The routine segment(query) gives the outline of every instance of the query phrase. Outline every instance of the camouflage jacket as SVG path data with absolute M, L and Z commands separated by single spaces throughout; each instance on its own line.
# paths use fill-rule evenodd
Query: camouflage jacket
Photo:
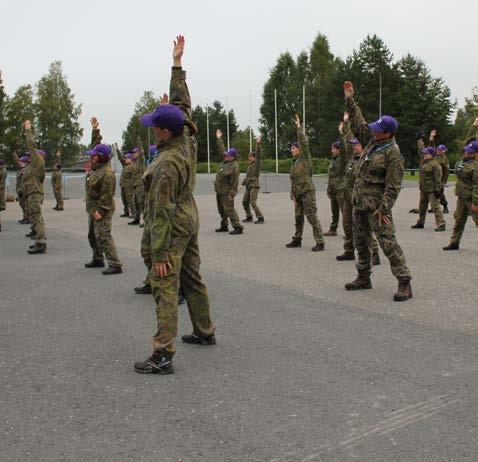
M 445 153 L 445 155 L 437 157 L 436 159 L 437 161 L 440 165 L 442 173 L 442 177 L 441 182 L 442 182 L 442 186 L 445 186 L 447 184 L 449 176 L 449 161 Z
M 467 200 L 471 199 L 475 200 L 476 192 L 476 184 L 478 180 L 477 176 L 478 160 L 464 157 L 455 163 L 455 171 L 457 179 L 455 186 L 455 194 Z
M 161 153 L 149 164 L 144 173 L 143 180 L 145 191 L 145 202 L 147 212 L 145 218 L 145 230 L 150 233 L 152 259 L 153 263 L 169 261 L 169 251 L 175 237 L 184 237 L 191 236 L 197 233 L 199 229 L 199 220 L 197 208 L 193 194 L 196 182 L 197 138 L 186 124 L 182 134 L 161 145 Z M 186 74 L 181 67 L 173 67 L 170 85 L 170 103 L 180 107 L 185 114 L 187 121 L 191 123 L 191 101 L 189 92 L 186 82 Z
M 6 167 L 2 166 L 0 168 L 0 190 L 3 189 L 5 189 L 6 185 L 7 173 Z
M 291 197 L 298 197 L 307 192 L 311 191 L 315 191 L 315 186 L 312 180 L 313 169 L 308 141 L 303 127 L 299 127 L 297 130 L 298 139 L 300 148 L 300 155 L 294 159 L 290 172 L 291 186 Z
M 51 182 L 53 189 L 57 190 L 61 190 L 62 186 L 62 172 L 58 170 L 56 170 L 52 172 L 51 178 Z
M 336 158 L 332 157 L 328 171 L 328 180 L 327 195 L 330 197 L 334 195 L 343 196 L 345 185 L 345 170 L 349 156 L 350 147 L 348 145 L 348 141 L 345 136 L 341 134 L 339 137 L 339 145 L 340 143 L 339 154 Z
M 440 165 L 436 159 L 432 159 L 430 160 L 425 160 L 421 163 L 420 168 L 419 187 L 421 192 L 426 193 L 440 192 L 443 188 L 442 177 L 442 169 Z
M 126 175 L 126 165 L 124 157 L 121 152 L 117 152 L 118 158 L 122 166 L 121 174 L 120 175 L 120 179 L 119 183 L 120 187 L 126 187 L 125 175 Z M 131 178 L 128 179 L 131 180 Z
M 357 176 L 354 188 L 352 200 L 354 207 L 358 210 L 375 212 L 377 209 L 380 213 L 388 215 L 393 207 L 401 189 L 404 170 L 404 159 L 394 138 L 379 141 L 375 140 L 360 110 L 352 96 L 345 100 L 351 123 L 351 128 L 362 143 L 367 140 L 368 144 L 358 162 L 357 171 Z
M 145 163 L 145 159 L 143 147 L 141 139 L 138 134 L 137 139 L 137 147 L 139 150 L 139 156 L 131 163 L 132 167 L 132 186 L 135 188 L 139 187 L 143 187 L 142 178 L 146 168 Z
M 249 163 L 246 174 L 246 176 L 242 183 L 246 188 L 248 190 L 255 188 L 260 188 L 260 184 L 259 180 L 262 154 L 261 149 L 261 143 L 256 143 L 255 153 L 256 155 L 255 160 Z
M 25 167 L 19 169 L 16 175 L 16 183 L 15 187 L 17 195 L 19 196 L 23 196 L 24 192 L 23 191 L 23 175 Z
M 23 179 L 22 184 L 23 194 L 27 196 L 34 193 L 40 194 L 44 194 L 45 164 L 43 157 L 38 153 L 36 148 L 31 130 L 26 130 L 26 141 L 27 147 L 30 157 L 30 162 L 25 168 L 22 175 Z
M 217 171 L 214 186 L 216 194 L 225 195 L 237 195 L 238 190 L 240 170 L 236 161 L 227 161 L 225 159 Z M 221 137 L 217 139 L 218 150 L 222 155 L 224 152 L 224 145 Z
M 86 200 L 86 211 L 91 214 L 97 211 L 103 216 L 107 215 L 111 216 L 114 212 L 115 208 L 115 203 L 114 199 L 116 184 L 116 179 L 109 162 L 105 163 L 97 163 L 93 165 L 91 170 L 87 174 L 85 178 Z

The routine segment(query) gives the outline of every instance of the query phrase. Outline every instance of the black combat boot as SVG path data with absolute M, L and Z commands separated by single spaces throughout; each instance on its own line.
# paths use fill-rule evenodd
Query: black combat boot
M 429 209 L 428 212 L 428 213 L 432 214 L 430 213 L 434 213 L 435 212 L 431 209 Z
M 419 209 L 413 208 L 415 209 L 412 209 L 408 212 L 414 214 L 419 214 Z
M 435 232 L 440 232 L 445 231 L 446 227 L 445 225 L 441 225 L 441 226 L 435 228 Z
M 64 211 L 64 208 L 57 208 L 57 211 Z
M 140 228 L 144 228 L 144 222 L 139 225 Z
M 31 233 L 26 234 L 25 237 L 27 238 L 31 238 L 35 236 L 36 235 L 34 231 L 33 230 L 29 232 Z
M 28 252 L 28 254 L 45 254 L 46 252 L 46 244 L 36 244 L 26 252 Z
M 413 296 L 411 287 L 410 280 L 401 280 L 403 281 L 399 281 L 398 289 L 396 293 L 394 295 L 394 301 L 404 301 L 409 299 Z
M 253 217 L 252 216 L 248 216 L 243 220 L 241 221 L 246 222 L 251 222 L 253 221 Z
M 447 246 L 443 247 L 443 250 L 459 250 L 459 244 L 457 243 L 451 243 Z
M 51 209 L 55 210 L 58 210 L 58 206 L 56 206 Z
M 119 216 L 122 218 L 127 218 L 131 217 L 128 215 L 130 214 L 125 212 Z
M 416 223 L 416 224 L 411 226 L 412 229 L 424 229 L 424 224 Z
M 108 275 L 121 274 L 122 272 L 122 268 L 118 266 L 109 266 L 106 270 L 102 271 L 103 276 L 104 275 Z
M 222 226 L 220 227 L 216 229 L 215 228 L 215 232 L 219 233 L 222 232 L 228 232 L 229 230 L 227 226 Z
M 372 288 L 372 284 L 369 276 L 358 274 L 357 278 L 353 281 L 349 283 L 345 284 L 345 289 L 348 290 L 361 290 L 370 289 Z
M 134 288 L 135 293 L 138 294 L 152 294 L 152 289 L 150 284 L 144 284 L 143 286 Z
M 325 233 L 324 232 L 324 236 L 330 237 L 333 236 L 337 236 L 337 230 L 329 229 L 330 230 Z
M 255 224 L 261 224 L 265 223 L 265 221 L 263 217 L 257 217 L 257 221 L 256 219 Z
M 449 212 L 448 205 L 445 205 L 443 208 L 443 213 L 448 214 Z
M 344 252 L 343 254 L 336 256 L 336 260 L 340 261 L 355 260 L 355 257 L 354 252 Z
M 301 247 L 301 239 L 298 239 L 292 238 L 292 241 L 285 246 L 288 248 L 292 248 Z
M 84 264 L 84 267 L 87 268 L 100 268 L 105 266 L 105 264 L 103 260 L 93 260 L 88 263 Z
M 139 225 L 140 223 L 141 222 L 137 219 L 135 219 L 130 222 L 128 222 L 128 225 Z
M 150 358 L 144 361 L 134 363 L 134 369 L 137 373 L 150 374 L 170 374 L 174 373 L 174 369 L 172 359 L 172 355 L 168 352 L 164 350 L 155 350 Z
M 243 229 L 241 228 L 234 228 L 233 230 L 228 233 L 231 235 L 238 235 L 243 234 Z
M 178 305 L 182 305 L 186 303 L 186 301 L 184 295 L 180 292 L 178 295 Z
M 214 335 L 212 335 L 208 337 L 201 337 L 194 334 L 189 334 L 191 335 L 183 335 L 182 338 L 182 342 L 185 343 L 189 344 L 208 345 L 214 345 L 216 344 L 216 340 Z
M 313 247 L 311 249 L 313 252 L 324 251 L 325 247 L 326 246 L 322 243 L 318 244 L 317 244 Z
M 380 258 L 378 253 L 376 253 L 372 255 L 372 264 L 373 266 L 377 266 L 381 264 Z

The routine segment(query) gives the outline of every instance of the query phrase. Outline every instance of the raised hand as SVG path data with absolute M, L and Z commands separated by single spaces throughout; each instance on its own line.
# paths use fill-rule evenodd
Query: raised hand
M 93 116 L 90 118 L 90 122 L 93 129 L 97 129 L 99 126 L 99 122 L 97 118 L 98 117 Z
M 216 138 L 220 139 L 221 137 L 222 139 L 222 134 L 223 134 L 221 130 L 220 129 L 216 129 Z
M 473 126 L 478 128 L 478 117 L 476 118 L 475 119 L 473 123 Z
M 347 81 L 343 83 L 344 95 L 347 98 L 353 96 L 354 94 L 354 90 L 352 82 L 348 81 Z
M 181 59 L 184 51 L 185 41 L 185 37 L 179 34 L 174 42 L 173 53 L 173 57 L 174 65 L 177 66 L 181 66 Z
M 349 121 L 349 114 L 348 112 L 344 112 L 343 118 L 343 122 L 346 123 Z
M 344 122 L 342 121 L 340 121 L 338 126 L 338 130 L 341 135 L 343 132 Z
M 24 125 L 23 123 L 25 129 L 28 130 L 32 129 L 31 128 L 31 124 L 30 120 L 28 120 L 24 121 Z
M 294 119 L 294 123 L 297 128 L 300 128 L 301 126 L 300 118 L 298 114 L 295 114 Z
M 431 140 L 435 139 L 437 135 L 437 131 L 436 129 L 432 129 L 430 133 L 430 140 Z

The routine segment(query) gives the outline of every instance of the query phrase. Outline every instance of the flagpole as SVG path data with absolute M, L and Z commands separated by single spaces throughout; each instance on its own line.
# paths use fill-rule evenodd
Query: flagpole
M 210 173 L 210 147 L 209 120 L 209 115 L 208 108 L 206 105 L 206 112 L 207 136 L 207 159 L 208 169 L 208 173 Z
M 275 118 L 275 145 L 276 165 L 276 173 L 280 172 L 279 171 L 278 164 L 278 131 L 277 110 L 277 90 L 274 90 L 274 98 Z

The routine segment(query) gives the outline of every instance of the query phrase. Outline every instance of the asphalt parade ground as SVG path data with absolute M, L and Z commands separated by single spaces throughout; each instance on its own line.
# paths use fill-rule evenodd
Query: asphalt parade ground
M 0 235 L 0 410 L 0 461 L 149 461 L 170 462 L 235 461 L 299 462 L 478 461 L 478 341 L 478 290 L 477 286 L 478 232 L 470 218 L 459 251 L 447 253 L 440 249 L 449 242 L 454 215 L 446 215 L 447 231 L 434 233 L 434 217 L 429 213 L 424 230 L 409 229 L 418 217 L 407 212 L 418 205 L 417 184 L 407 182 L 393 211 L 399 239 L 412 272 L 414 298 L 401 304 L 391 300 L 397 286 L 384 256 L 372 276 L 373 290 L 347 293 L 342 286 L 355 277 L 354 262 L 337 262 L 334 257 L 342 251 L 342 236 L 327 238 L 325 252 L 313 253 L 312 229 L 306 224 L 302 249 L 285 249 L 293 233 L 293 208 L 287 192 L 288 176 L 270 176 L 270 194 L 260 194 L 259 201 L 267 222 L 263 225 L 248 224 L 243 235 L 233 236 L 213 233 L 218 221 L 210 175 L 199 175 L 197 198 L 201 220 L 202 273 L 209 290 L 218 345 L 202 347 L 176 343 L 175 375 L 147 376 L 134 373 L 133 363 L 151 354 L 151 337 L 155 332 L 155 307 L 150 295 L 134 295 L 133 288 L 141 284 L 145 272 L 139 253 L 141 229 L 127 225 L 118 201 L 112 229 L 125 273 L 111 277 L 101 276 L 101 270 L 83 268 L 91 256 L 87 238 L 87 220 L 80 181 L 71 184 L 64 212 L 53 212 L 49 185 L 43 209 L 47 230 L 47 255 L 27 255 L 29 227 L 18 224 L 20 207 L 8 202 Z M 319 214 L 324 231 L 330 223 L 330 208 L 322 179 L 317 179 Z M 179 307 L 179 335 L 191 332 L 186 306 Z M 456 203 L 450 187 L 446 191 L 452 212 Z

